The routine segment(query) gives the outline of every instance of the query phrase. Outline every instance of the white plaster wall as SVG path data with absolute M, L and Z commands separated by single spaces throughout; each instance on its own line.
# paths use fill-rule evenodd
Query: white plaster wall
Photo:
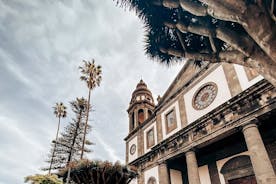
M 244 152 L 234 155 L 230 157 L 225 158 L 221 160 L 216 161 L 217 169 L 218 169 L 219 177 L 221 184 L 225 184 L 225 181 L 223 176 L 220 172 L 221 169 L 226 162 L 232 158 L 240 155 L 249 155 L 249 152 L 247 151 L 245 152 Z
M 153 146 L 157 144 L 157 133 L 156 122 L 153 122 L 155 123 L 151 123 L 153 124 L 151 125 L 144 130 L 144 154 L 148 152 L 148 150 L 149 152 L 151 148 L 147 149 L 147 131 L 151 129 L 152 128 L 153 128 L 154 134 L 154 144 Z
M 264 78 L 260 75 L 249 81 L 245 71 L 244 67 L 240 65 L 234 64 L 234 67 L 238 77 L 242 90 L 244 90 L 248 88 L 258 82 Z
M 161 117 L 162 125 L 162 129 L 163 139 L 165 139 L 172 135 L 181 129 L 181 121 L 180 117 L 179 104 L 177 100 L 175 103 L 174 103 L 170 106 L 163 112 L 162 111 Z M 168 134 L 166 134 L 166 122 L 165 117 L 167 113 L 173 109 L 174 108 L 175 108 L 176 116 L 177 125 L 176 129 L 175 129 Z
M 187 120 L 188 124 L 189 124 L 211 111 L 218 106 L 225 102 L 231 98 L 231 94 L 228 85 L 222 66 L 220 66 L 217 68 L 194 86 L 186 93 L 184 94 L 184 98 L 186 110 Z M 200 110 L 197 110 L 193 108 L 192 103 L 193 97 L 196 92 L 203 84 L 207 83 L 210 82 L 215 82 L 218 88 L 218 92 L 216 97 L 213 102 L 209 106 L 204 109 Z
M 129 163 L 136 159 L 138 156 L 138 145 L 137 136 L 136 136 L 128 142 L 128 161 Z M 130 148 L 132 144 L 135 144 L 136 146 L 136 151 L 132 156 L 130 153 Z
M 134 178 L 134 180 L 133 178 L 129 184 L 138 184 L 137 178 Z
M 199 172 L 199 176 L 200 178 L 201 184 L 211 184 L 211 178 L 210 180 L 209 170 L 207 165 L 203 165 L 205 166 L 202 166 L 198 168 Z
M 182 178 L 182 174 L 181 171 L 176 170 L 172 169 L 170 169 L 170 175 L 171 183 L 169 184 L 183 184 Z
M 150 177 L 154 177 L 156 180 L 157 184 L 159 184 L 159 177 L 158 166 L 154 167 L 144 172 L 144 180 L 145 184 L 147 184 L 148 181 Z

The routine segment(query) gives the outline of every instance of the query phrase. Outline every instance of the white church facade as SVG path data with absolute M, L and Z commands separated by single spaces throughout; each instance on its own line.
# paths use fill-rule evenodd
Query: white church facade
M 158 104 L 155 104 L 151 93 L 144 81 L 140 81 L 132 95 L 128 110 L 129 118 L 129 133 L 125 139 L 126 143 L 126 163 L 137 168 L 139 176 L 130 183 L 134 184 L 248 184 L 271 184 L 276 183 L 275 173 L 276 169 L 276 122 L 275 113 L 276 105 L 275 101 L 276 92 L 274 87 L 254 71 L 238 65 L 226 64 L 210 64 L 198 69 L 192 64 L 187 62 L 162 97 L 158 99 Z

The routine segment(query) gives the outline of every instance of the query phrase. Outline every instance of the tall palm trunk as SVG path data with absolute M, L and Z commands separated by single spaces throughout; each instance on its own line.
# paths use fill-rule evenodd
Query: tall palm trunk
M 57 130 L 56 137 L 54 145 L 54 150 L 53 151 L 51 160 L 49 170 L 49 174 L 51 174 L 51 172 L 53 161 L 56 148 L 58 136 L 60 125 L 60 118 L 61 118 L 59 115 L 58 120 L 58 126 Z
M 84 149 L 85 142 L 87 129 L 88 123 L 89 114 L 90 108 L 90 103 L 91 89 L 89 88 L 88 98 L 87 105 L 87 110 L 86 119 L 84 133 L 82 146 L 80 159 L 83 159 Z

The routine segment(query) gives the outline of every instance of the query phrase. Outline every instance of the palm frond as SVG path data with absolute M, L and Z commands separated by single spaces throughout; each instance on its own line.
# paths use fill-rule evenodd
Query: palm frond
M 58 103 L 57 102 L 53 108 L 54 108 L 54 114 L 57 115 L 55 116 L 60 118 L 61 116 L 62 118 L 66 117 L 67 113 L 66 109 L 67 109 L 66 105 L 65 107 L 64 104 L 61 102 Z
M 89 61 L 83 60 L 83 66 L 81 66 L 79 67 L 81 75 L 79 79 L 86 82 L 89 89 L 93 89 L 98 86 L 100 86 L 100 83 L 102 79 L 101 73 L 102 74 L 101 66 L 95 64 L 95 60 L 93 58 L 92 61 Z

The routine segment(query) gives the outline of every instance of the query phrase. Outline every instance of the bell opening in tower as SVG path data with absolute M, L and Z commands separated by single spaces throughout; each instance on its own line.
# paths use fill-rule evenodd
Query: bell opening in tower
M 139 123 L 143 123 L 145 118 L 144 114 L 144 110 L 143 109 L 139 109 L 138 114 L 138 121 Z

